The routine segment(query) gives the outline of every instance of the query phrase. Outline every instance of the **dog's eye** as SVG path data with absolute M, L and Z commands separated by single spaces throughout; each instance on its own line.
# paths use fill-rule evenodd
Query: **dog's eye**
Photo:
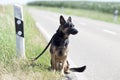
M 72 27 L 74 27 L 74 24 L 69 24 L 70 29 Z
M 70 27 L 74 27 L 74 25 L 70 25 Z

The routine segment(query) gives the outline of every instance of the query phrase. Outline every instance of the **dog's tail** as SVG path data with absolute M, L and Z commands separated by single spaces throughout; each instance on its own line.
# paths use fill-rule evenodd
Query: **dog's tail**
M 86 68 L 86 66 L 81 66 L 83 67 L 71 68 L 70 67 L 70 71 L 75 72 L 84 72 Z
M 37 60 L 47 49 L 51 43 L 52 40 L 54 36 L 53 36 L 45 48 L 38 56 L 31 60 L 33 61 Z

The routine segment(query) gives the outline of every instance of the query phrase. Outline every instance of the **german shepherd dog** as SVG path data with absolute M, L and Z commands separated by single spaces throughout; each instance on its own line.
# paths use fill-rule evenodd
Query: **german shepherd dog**
M 73 22 L 72 24 L 72 21 L 71 17 L 68 17 L 67 22 L 62 15 L 61 17 L 60 15 L 60 25 L 58 29 L 51 39 L 47 46 L 46 47 L 41 54 L 40 54 L 35 58 L 33 59 L 35 60 L 39 58 L 46 50 L 49 46 L 51 44 L 50 48 L 51 58 L 51 68 L 54 72 L 55 70 L 60 71 L 61 74 L 64 75 L 64 73 L 69 73 L 69 70 L 74 71 L 82 72 L 87 67 L 85 66 L 84 65 L 81 69 L 81 67 L 77 69 L 69 69 L 69 64 L 67 60 L 68 52 L 69 36 L 70 34 L 74 35 L 78 33 L 78 31 L 79 30 L 75 29 Z
M 54 36 L 53 40 L 52 40 L 50 49 L 51 57 L 51 68 L 54 70 L 59 70 L 63 76 L 65 71 L 65 73 L 69 73 L 69 65 L 67 59 L 68 53 L 67 53 L 68 51 L 69 37 L 70 34 L 74 35 L 78 33 L 77 28 L 76 30 L 73 24 L 72 25 L 72 20 L 70 16 L 66 22 L 63 16 L 60 16 L 60 24 L 59 28 Z

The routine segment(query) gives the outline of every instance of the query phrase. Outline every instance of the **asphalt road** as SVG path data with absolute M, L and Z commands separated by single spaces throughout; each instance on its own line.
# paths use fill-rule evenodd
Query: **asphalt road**
M 109 23 L 104 22 L 95 20 L 89 19 L 83 17 L 79 17 L 71 15 L 73 23 L 78 30 L 79 32 L 78 34 L 73 36 L 73 35 L 70 36 L 69 55 L 71 59 L 74 63 L 76 66 L 74 67 L 80 66 L 87 65 L 87 68 L 85 72 L 81 73 L 80 74 L 84 75 L 87 79 L 88 80 L 119 80 L 120 78 L 120 25 Z M 31 15 L 32 15 L 36 22 L 43 26 L 46 31 L 52 36 L 56 31 L 59 25 L 59 16 L 62 15 L 67 19 L 69 15 L 67 15 L 56 13 L 45 11 L 30 8 L 29 11 Z M 92 15 L 94 14 L 89 14 Z

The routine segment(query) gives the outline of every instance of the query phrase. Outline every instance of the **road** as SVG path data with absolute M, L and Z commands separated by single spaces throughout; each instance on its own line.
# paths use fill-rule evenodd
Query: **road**
M 78 34 L 73 36 L 73 35 L 70 36 L 69 55 L 71 59 L 74 63 L 77 66 L 81 66 L 86 65 L 87 67 L 86 71 L 79 74 L 86 75 L 84 76 L 88 79 L 86 80 L 119 80 L 120 78 L 120 25 L 109 23 L 104 22 L 90 19 L 82 17 L 79 17 L 71 15 L 73 23 L 78 30 L 79 32 Z M 59 14 L 61 13 L 56 13 L 30 8 L 29 11 L 30 13 L 37 23 L 40 23 L 48 33 L 52 36 L 56 31 L 59 25 L 59 16 L 62 15 L 67 19 L 69 15 Z M 91 15 L 93 15 L 92 13 Z

